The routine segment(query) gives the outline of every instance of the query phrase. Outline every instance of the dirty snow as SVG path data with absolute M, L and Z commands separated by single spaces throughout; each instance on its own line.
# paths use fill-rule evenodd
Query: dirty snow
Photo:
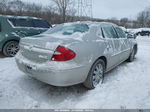
M 19 71 L 16 65 L 14 58 L 0 58 L 0 66 L 1 64 L 0 71 L 0 109 L 14 109 L 18 109 L 22 108 L 27 109 L 49 108 L 54 109 L 71 109 L 69 108 L 78 109 L 84 109 L 82 108 L 91 109 L 106 108 L 110 109 L 119 108 L 150 108 L 150 68 L 149 70 L 150 64 L 150 38 L 143 38 L 138 37 L 139 47 L 139 51 L 136 57 L 136 59 L 133 63 L 129 63 L 125 62 L 113 70 L 106 74 L 105 80 L 103 86 L 98 86 L 95 90 L 88 91 L 81 85 L 76 85 L 76 86 L 61 88 L 63 87 L 54 87 L 36 80 L 29 77 L 23 73 Z

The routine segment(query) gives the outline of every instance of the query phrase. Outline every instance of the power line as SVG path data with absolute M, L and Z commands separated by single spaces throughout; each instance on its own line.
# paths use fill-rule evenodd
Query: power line
M 78 0 L 78 16 L 81 17 L 88 17 L 93 18 L 93 11 L 92 10 L 93 8 L 92 3 L 93 5 L 92 0 Z

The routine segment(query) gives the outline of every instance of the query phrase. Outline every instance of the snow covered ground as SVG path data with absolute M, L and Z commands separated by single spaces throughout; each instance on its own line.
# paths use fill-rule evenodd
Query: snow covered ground
M 31 78 L 19 71 L 16 65 L 14 58 L 0 58 L 0 109 L 22 109 L 20 108 L 29 109 L 43 108 L 60 109 L 71 109 L 69 108 L 78 109 L 92 109 L 107 108 L 111 109 L 118 108 L 129 108 L 127 109 L 136 108 L 150 108 L 150 38 L 140 38 L 139 36 L 138 40 L 139 46 L 139 50 L 136 59 L 133 63 L 129 63 L 125 62 L 113 70 L 106 74 L 105 82 L 100 88 L 100 86 L 93 90 L 87 91 L 82 85 L 78 85 L 70 87 L 60 88 L 62 87 L 54 87 L 41 82 Z

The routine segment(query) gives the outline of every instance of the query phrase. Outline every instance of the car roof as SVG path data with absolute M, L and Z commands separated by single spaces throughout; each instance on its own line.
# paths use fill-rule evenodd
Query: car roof
M 0 18 L 12 18 L 25 19 L 43 19 L 41 18 L 34 17 L 24 16 L 18 16 L 6 15 L 0 15 Z
M 79 21 L 75 22 L 64 23 L 64 25 L 67 24 L 65 25 L 76 24 L 87 24 L 89 26 L 100 26 L 109 25 L 116 26 L 118 25 L 108 22 L 102 22 L 88 21 Z

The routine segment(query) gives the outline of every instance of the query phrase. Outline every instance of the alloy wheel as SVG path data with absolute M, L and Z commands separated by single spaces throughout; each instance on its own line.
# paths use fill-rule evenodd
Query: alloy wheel
M 97 64 L 93 72 L 93 85 L 95 88 L 98 84 L 103 82 L 103 75 L 104 69 L 101 63 Z
M 10 43 L 7 47 L 6 51 L 8 55 L 13 57 L 14 56 L 16 55 L 19 50 L 18 42 L 14 42 Z

